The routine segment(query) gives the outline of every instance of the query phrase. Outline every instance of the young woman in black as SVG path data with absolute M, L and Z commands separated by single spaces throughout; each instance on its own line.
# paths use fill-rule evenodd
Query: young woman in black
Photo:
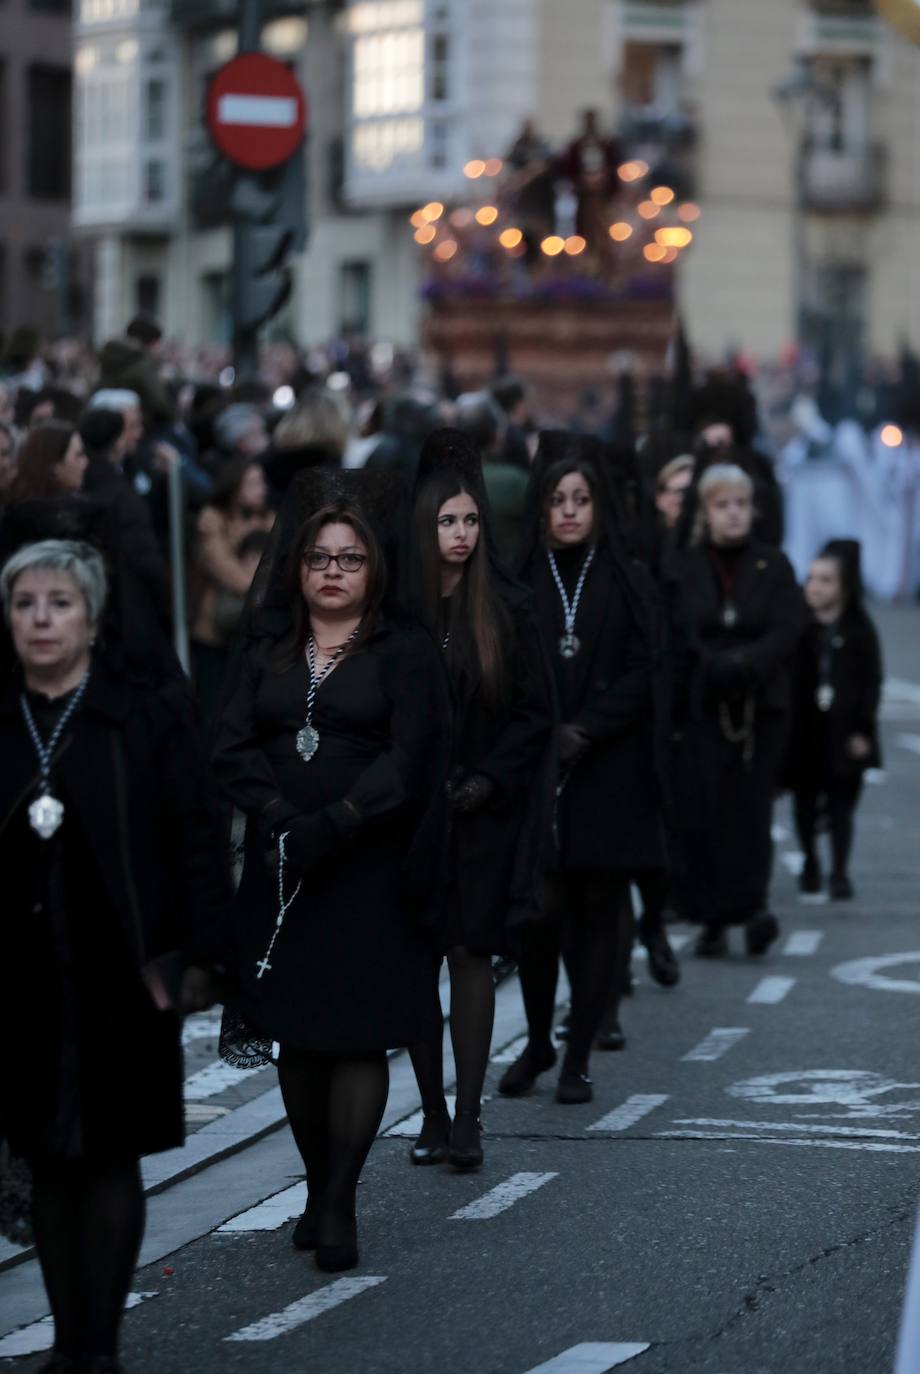
M 790 701 L 788 668 L 804 623 L 804 605 L 789 562 L 781 552 L 752 538 L 753 484 L 748 474 L 730 463 L 711 466 L 699 481 L 697 523 L 692 546 L 673 554 L 667 569 L 674 600 L 675 642 L 680 645 L 675 700 L 678 741 L 675 753 L 676 892 L 682 912 L 705 927 L 695 949 L 700 957 L 725 955 L 727 926 L 743 925 L 748 953 L 763 954 L 780 933 L 768 904 L 772 856 L 771 826 L 774 796 L 787 733 Z
M 556 1094 L 560 1103 L 590 1102 L 593 1092 L 587 1069 L 590 1051 L 612 988 L 622 988 L 632 941 L 632 922 L 626 895 L 630 871 L 663 867 L 665 861 L 655 751 L 653 591 L 642 572 L 622 552 L 595 466 L 581 458 L 577 440 L 570 455 L 537 470 L 537 520 L 521 572 L 533 591 L 541 638 L 553 668 L 561 716 L 555 814 L 546 853 L 546 920 L 524 928 L 520 964 L 529 1035 L 527 1048 L 501 1079 L 500 1092 L 514 1097 L 530 1090 L 538 1075 L 556 1062 L 551 1036 L 560 949 L 564 949 L 573 991 L 568 1043 Z
M 816 848 L 816 832 L 821 811 L 827 815 L 833 864 L 829 884 L 831 898 L 844 901 L 854 896 L 848 869 L 853 837 L 853 821 L 866 769 L 881 767 L 877 719 L 883 679 L 882 657 L 877 632 L 862 602 L 858 544 L 835 540 L 813 561 L 803 590 L 813 618 L 800 642 L 795 666 L 793 699 L 794 723 L 787 759 L 786 780 L 793 793 L 797 828 L 805 862 L 800 878 L 801 892 L 814 895 L 823 889 L 823 875 Z
M 552 692 L 525 591 L 500 572 L 490 551 L 480 460 L 465 435 L 445 429 L 430 436 L 422 452 L 415 498 L 415 537 L 420 561 L 419 612 L 441 645 L 453 688 L 454 736 L 449 795 L 451 822 L 449 883 L 441 943 L 431 974 L 434 1035 L 411 1050 L 423 1102 L 424 1126 L 410 1153 L 415 1164 L 436 1164 L 446 1157 L 455 1168 L 475 1168 L 482 1163 L 480 1100 L 488 1059 L 494 1015 L 494 983 L 490 956 L 509 953 L 509 925 L 530 918 L 540 906 L 536 870 L 539 857 L 539 781 L 547 787 L 546 757 L 553 727 Z M 438 988 L 442 951 L 446 951 L 451 981 L 450 1027 L 457 1075 L 457 1108 L 452 1125 L 445 1106 Z
M 435 894 L 441 860 L 449 719 L 443 668 L 436 646 L 424 629 L 383 610 L 387 574 L 381 547 L 364 507 L 351 497 L 348 475 L 332 474 L 333 499 L 310 495 L 325 479 L 306 479 L 292 494 L 306 518 L 279 557 L 287 566 L 287 582 L 253 614 L 217 737 L 215 769 L 231 798 L 247 819 L 244 869 L 236 903 L 237 1012 L 266 1039 L 280 1042 L 279 1079 L 291 1126 L 305 1165 L 309 1196 L 306 1210 L 294 1233 L 294 1247 L 315 1250 L 318 1267 L 332 1272 L 358 1264 L 355 1204 L 357 1182 L 384 1112 L 388 1088 L 387 1048 L 418 1043 L 428 1032 L 431 938 L 423 924 Z

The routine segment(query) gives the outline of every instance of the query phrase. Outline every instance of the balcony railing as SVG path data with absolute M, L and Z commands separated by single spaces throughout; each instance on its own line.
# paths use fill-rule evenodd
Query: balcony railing
M 868 143 L 860 147 L 839 149 L 822 145 L 804 145 L 800 167 L 800 192 L 804 208 L 821 213 L 868 212 L 880 210 L 884 202 L 885 195 L 887 160 L 884 147 L 877 143 Z

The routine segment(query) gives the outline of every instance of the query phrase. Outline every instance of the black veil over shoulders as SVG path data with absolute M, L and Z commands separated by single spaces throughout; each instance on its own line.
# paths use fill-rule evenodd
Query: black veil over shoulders
M 454 473 L 469 486 L 479 507 L 481 535 L 484 539 L 489 561 L 489 570 L 498 594 L 510 608 L 519 608 L 530 604 L 530 592 L 513 574 L 498 554 L 493 533 L 491 509 L 483 473 L 482 455 L 474 442 L 464 431 L 447 426 L 432 431 L 422 447 L 412 492 L 412 506 L 428 481 L 444 473 Z M 414 573 L 418 576 L 417 564 Z
M 75 496 L 29 500 L 6 505 L 0 518 L 0 568 L 21 548 L 45 540 L 66 540 L 89 545 L 102 555 L 107 573 L 108 595 L 102 619 L 96 653 L 115 677 L 150 685 L 186 681 L 164 623 L 163 613 L 132 566 L 130 548 L 121 540 L 109 507 L 89 497 Z M 11 637 L 5 625 L 0 636 L 0 676 L 6 681 L 17 663 Z

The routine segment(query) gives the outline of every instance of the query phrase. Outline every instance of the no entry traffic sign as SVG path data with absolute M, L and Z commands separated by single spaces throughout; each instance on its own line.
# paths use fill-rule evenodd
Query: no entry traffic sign
M 302 141 L 306 127 L 306 99 L 297 79 L 282 62 L 259 53 L 248 53 L 233 59 L 217 72 L 210 85 L 207 103 L 207 124 L 212 139 L 219 151 L 233 163 L 251 170 L 265 170 L 282 164 L 292 156 Z

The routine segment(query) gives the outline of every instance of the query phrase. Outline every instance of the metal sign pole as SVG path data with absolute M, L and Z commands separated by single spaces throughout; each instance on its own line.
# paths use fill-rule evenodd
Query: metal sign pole
M 232 289 L 234 332 L 234 365 L 237 377 L 256 372 L 258 365 L 258 343 L 256 330 L 244 328 L 242 323 L 244 314 L 243 306 L 244 296 L 250 273 L 251 241 L 250 226 L 235 206 L 234 210 L 233 235 Z M 238 54 L 260 51 L 262 24 L 262 0 L 241 0 L 239 7 Z

